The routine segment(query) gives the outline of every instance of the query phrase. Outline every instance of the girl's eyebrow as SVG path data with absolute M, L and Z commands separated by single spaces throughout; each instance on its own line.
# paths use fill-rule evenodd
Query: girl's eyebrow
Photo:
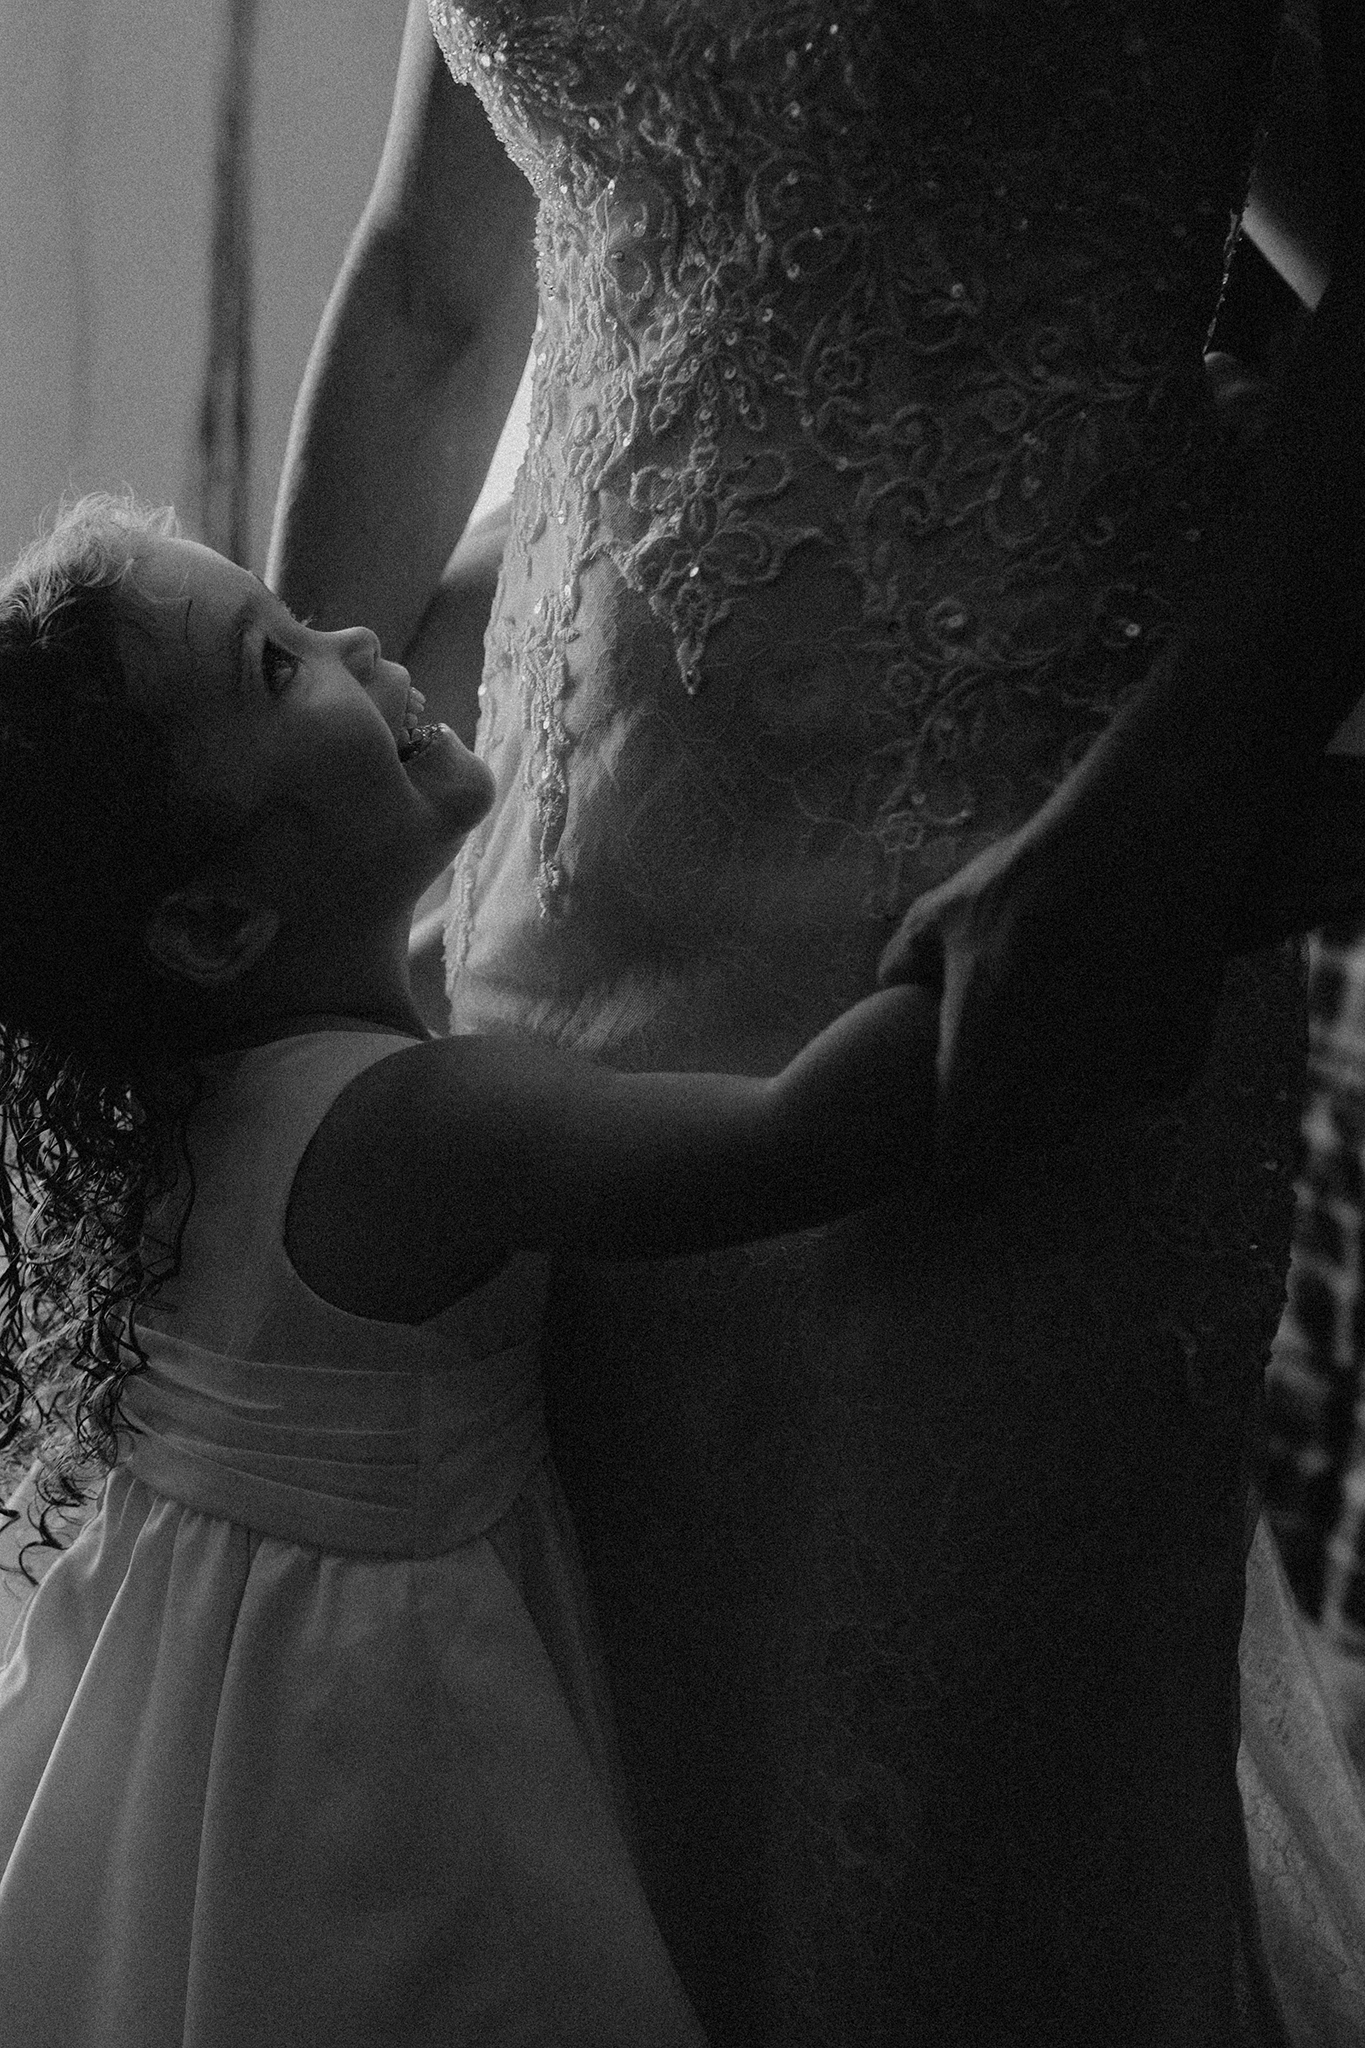
M 272 590 L 260 575 L 252 569 L 248 572 L 272 601 L 282 609 L 295 625 L 306 625 L 307 621 L 301 621 L 277 591 Z

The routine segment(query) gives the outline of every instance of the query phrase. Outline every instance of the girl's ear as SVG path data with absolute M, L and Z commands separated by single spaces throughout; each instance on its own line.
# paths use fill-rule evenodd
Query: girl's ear
M 187 887 L 170 892 L 152 914 L 143 932 L 146 949 L 162 970 L 204 989 L 225 987 L 255 965 L 273 941 L 279 926 L 279 916 L 272 908 L 222 889 Z

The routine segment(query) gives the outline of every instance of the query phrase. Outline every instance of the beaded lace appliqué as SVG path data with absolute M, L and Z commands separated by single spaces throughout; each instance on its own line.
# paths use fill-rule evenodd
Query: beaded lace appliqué
M 1170 614 L 1172 536 L 1198 546 L 1198 347 L 1225 222 L 1214 175 L 1192 196 L 1201 143 L 1154 83 L 1132 10 L 1106 0 L 955 7 L 942 0 L 593 0 L 430 0 L 431 20 L 454 75 L 480 92 L 496 130 L 538 193 L 541 291 L 530 452 L 517 486 L 511 544 L 546 583 L 533 631 L 491 637 L 490 662 L 517 662 L 530 746 L 543 909 L 558 898 L 571 750 L 559 704 L 582 571 L 604 555 L 671 635 L 681 688 L 704 690 L 712 638 L 753 588 L 799 577 L 803 560 L 842 572 L 847 598 L 825 625 L 832 663 L 860 677 L 858 769 L 834 796 L 833 812 L 871 851 L 869 908 L 896 900 L 902 866 L 936 833 L 999 829 L 1058 780 L 1150 658 Z

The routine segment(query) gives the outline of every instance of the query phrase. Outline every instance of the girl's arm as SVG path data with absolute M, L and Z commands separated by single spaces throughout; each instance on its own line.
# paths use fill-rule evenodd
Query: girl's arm
M 626 1074 L 576 1058 L 486 1039 L 452 1040 L 447 1069 L 451 1093 L 472 1106 L 490 1145 L 488 1175 L 501 1181 L 516 1242 L 603 1258 L 665 1256 L 752 1240 L 819 1223 L 866 1204 L 893 1189 L 912 1191 L 927 1178 L 931 1153 L 937 1002 L 918 990 L 896 990 L 869 997 L 834 1021 L 776 1076 L 766 1079 L 702 1073 Z
M 518 386 L 535 323 L 534 197 L 491 130 L 474 93 L 453 83 L 434 43 L 423 0 L 411 0 L 390 124 L 374 187 L 321 323 L 295 411 L 269 554 L 267 578 L 297 613 L 327 627 L 364 621 L 396 658 L 409 647 L 477 497 Z
M 894 1190 L 914 1196 L 928 1182 L 938 1005 L 920 989 L 896 988 L 871 996 L 835 1021 L 775 1077 L 623 1073 L 518 1039 L 468 1036 L 432 1041 L 386 1057 L 349 1084 L 319 1130 L 296 1180 L 285 1241 L 306 1281 L 339 1306 L 370 1315 L 394 1308 L 386 1289 L 418 1276 L 409 1319 L 436 1312 L 519 1248 L 611 1259 L 666 1256 L 742 1242 L 823 1222 Z

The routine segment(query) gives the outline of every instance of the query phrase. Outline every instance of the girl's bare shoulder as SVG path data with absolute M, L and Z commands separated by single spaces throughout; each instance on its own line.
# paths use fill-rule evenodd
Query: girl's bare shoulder
M 351 1313 L 389 1321 L 420 1322 L 452 1302 L 496 1267 L 516 1245 L 506 1194 L 507 1170 L 498 1145 L 496 1085 L 510 1063 L 493 1041 L 462 1037 L 415 1044 L 376 1061 L 343 1088 L 311 1139 L 296 1174 L 286 1216 L 285 1248 L 300 1277 L 325 1300 Z

